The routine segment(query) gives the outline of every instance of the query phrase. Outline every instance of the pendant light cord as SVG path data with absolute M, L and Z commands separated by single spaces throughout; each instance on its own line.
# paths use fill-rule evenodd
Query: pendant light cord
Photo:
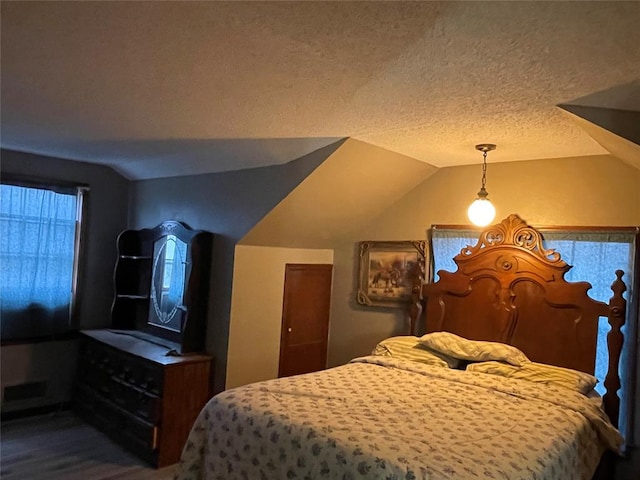
M 485 189 L 486 181 L 486 173 L 487 165 L 486 160 L 487 156 L 487 152 L 485 149 L 483 152 L 483 157 L 482 176 L 482 180 L 481 187 L 483 191 Z

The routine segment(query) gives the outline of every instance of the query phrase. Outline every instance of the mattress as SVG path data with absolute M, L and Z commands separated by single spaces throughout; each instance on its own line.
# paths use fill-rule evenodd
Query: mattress
M 222 392 L 213 398 L 200 413 L 186 442 L 176 476 L 178 480 L 289 479 L 465 479 L 470 478 L 531 479 L 590 479 L 605 449 L 617 451 L 623 440 L 601 409 L 584 395 L 567 389 L 492 375 L 431 366 L 389 357 L 368 356 L 355 359 L 348 364 L 315 373 L 251 384 Z

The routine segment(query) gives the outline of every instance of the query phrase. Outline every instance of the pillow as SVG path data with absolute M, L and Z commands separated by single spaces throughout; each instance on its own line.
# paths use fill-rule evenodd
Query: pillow
M 469 340 L 449 332 L 442 332 L 429 333 L 420 337 L 420 343 L 425 346 L 442 354 L 463 360 L 476 361 L 489 361 L 494 360 L 503 361 L 516 366 L 521 366 L 530 361 L 525 354 L 518 349 L 512 346 L 496 342 Z
M 598 380 L 593 375 L 571 369 L 533 362 L 527 363 L 521 367 L 515 367 L 515 366 L 493 361 L 488 362 L 469 364 L 465 370 L 492 374 L 512 378 L 527 380 L 533 382 L 555 385 L 577 391 L 586 395 L 593 390 Z
M 446 368 L 456 368 L 460 362 L 458 359 L 448 357 L 421 345 L 419 341 L 419 337 L 411 336 L 394 336 L 386 339 L 377 344 L 371 353 L 372 355 L 387 356 L 414 361 L 425 364 L 439 366 Z
M 586 393 L 586 395 L 590 402 L 597 406 L 598 408 L 603 409 L 604 409 L 603 401 L 603 397 L 594 389 Z

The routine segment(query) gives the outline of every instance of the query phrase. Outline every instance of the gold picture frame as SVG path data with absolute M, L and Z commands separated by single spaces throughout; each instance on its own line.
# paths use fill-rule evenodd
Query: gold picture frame
M 412 277 L 418 264 L 424 269 L 426 256 L 426 240 L 417 241 L 363 241 L 359 243 L 359 279 L 357 295 L 357 302 L 362 305 L 382 307 L 403 308 L 410 302 L 412 289 Z

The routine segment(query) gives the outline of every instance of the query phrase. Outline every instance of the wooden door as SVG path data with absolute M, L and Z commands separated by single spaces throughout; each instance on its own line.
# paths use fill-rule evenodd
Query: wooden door
M 326 368 L 332 275 L 332 265 L 322 264 L 286 264 L 279 369 L 279 377 L 289 376 L 317 371 Z

